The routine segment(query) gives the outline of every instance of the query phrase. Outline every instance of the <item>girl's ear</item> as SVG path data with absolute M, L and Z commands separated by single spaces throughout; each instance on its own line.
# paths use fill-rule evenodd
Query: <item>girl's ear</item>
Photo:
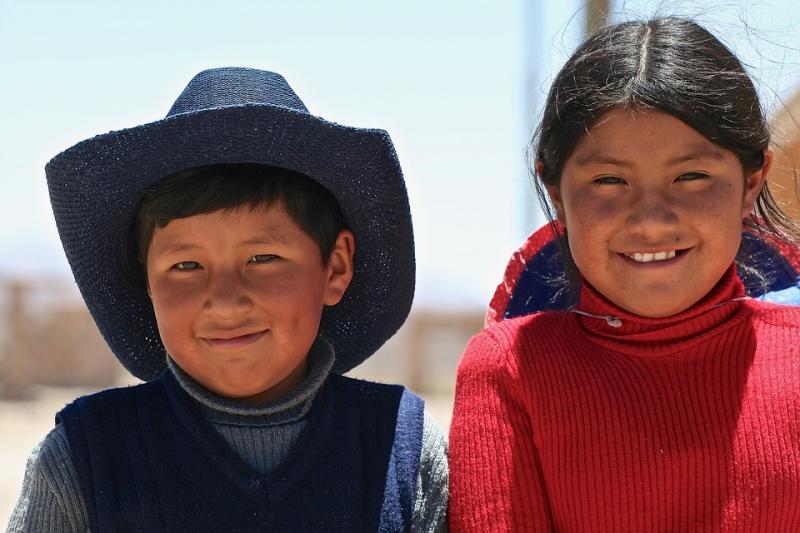
M 353 233 L 349 230 L 342 230 L 338 235 L 330 256 L 327 267 L 328 275 L 327 284 L 325 290 L 323 304 L 331 306 L 337 304 L 342 298 L 352 279 L 353 275 L 353 261 L 355 246 L 355 239 Z
M 742 219 L 747 218 L 752 213 L 756 201 L 763 188 L 766 184 L 767 177 L 773 161 L 773 152 L 767 148 L 764 152 L 764 163 L 760 169 L 746 176 L 742 207 Z
M 564 214 L 563 203 L 558 185 L 545 185 L 548 195 L 553 206 L 555 208 L 557 220 L 566 228 L 566 222 Z M 544 173 L 544 165 L 542 161 L 537 159 L 534 164 L 535 172 L 539 180 Z

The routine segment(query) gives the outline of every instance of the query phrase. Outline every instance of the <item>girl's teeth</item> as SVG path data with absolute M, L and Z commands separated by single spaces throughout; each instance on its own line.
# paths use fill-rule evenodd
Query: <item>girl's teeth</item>
M 671 259 L 676 256 L 675 250 L 667 252 L 645 253 L 625 253 L 626 257 L 630 258 L 637 262 L 643 263 L 657 261 L 661 261 Z

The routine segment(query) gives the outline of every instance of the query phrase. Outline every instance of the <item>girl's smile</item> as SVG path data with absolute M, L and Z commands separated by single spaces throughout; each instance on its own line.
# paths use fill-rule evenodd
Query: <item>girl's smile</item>
M 564 166 L 559 186 L 547 186 L 560 222 L 566 227 L 571 254 L 582 276 L 604 296 L 623 309 L 644 316 L 657 317 L 673 315 L 691 306 L 708 293 L 734 261 L 740 244 L 743 218 L 748 216 L 761 189 L 771 158 L 768 152 L 763 170 L 745 176 L 741 162 L 733 153 L 714 144 L 698 132 L 673 116 L 661 112 L 614 109 L 605 114 L 577 144 Z
M 676 250 L 652 252 L 625 252 L 620 255 L 637 264 L 658 266 L 664 264 L 670 265 L 679 260 L 678 258 L 683 256 L 689 250 L 685 249 L 686 250 Z

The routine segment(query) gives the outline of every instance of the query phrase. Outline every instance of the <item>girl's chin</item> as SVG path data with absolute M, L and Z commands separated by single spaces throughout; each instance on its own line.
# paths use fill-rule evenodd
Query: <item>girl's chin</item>
M 690 305 L 686 306 L 681 306 L 672 308 L 656 309 L 644 309 L 632 310 L 628 309 L 628 311 L 644 318 L 654 318 L 652 319 L 667 318 L 679 314 L 692 306 Z
M 675 289 L 671 289 L 668 295 L 664 295 L 654 294 L 654 291 L 643 292 L 642 296 L 625 298 L 625 302 L 617 303 L 618 306 L 633 314 L 646 318 L 665 318 L 679 314 L 688 309 L 702 298 L 686 298 L 684 293 L 682 298 L 676 300 L 673 296 L 680 293 Z

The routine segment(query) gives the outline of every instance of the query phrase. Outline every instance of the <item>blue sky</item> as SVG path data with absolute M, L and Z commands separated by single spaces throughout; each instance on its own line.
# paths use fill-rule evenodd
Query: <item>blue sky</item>
M 42 167 L 51 156 L 85 137 L 162 118 L 189 79 L 202 68 L 232 65 L 269 69 L 283 74 L 312 112 L 339 123 L 387 129 L 394 139 L 408 184 L 416 232 L 418 267 L 417 304 L 427 306 L 484 306 L 501 276 L 506 260 L 535 223 L 525 218 L 526 203 L 531 201 L 522 155 L 532 123 L 531 103 L 541 100 L 554 73 L 581 38 L 582 20 L 579 0 L 555 2 L 512 0 L 480 1 L 252 1 L 132 2 L 31 0 L 27 2 L 0 0 L 0 165 L 4 190 L 0 199 L 0 276 L 26 271 L 38 275 L 70 276 L 50 213 Z M 614 8 L 626 16 L 676 12 L 697 16 L 730 43 L 777 94 L 787 94 L 800 78 L 797 16 L 789 0 L 766 2 L 616 2 Z M 739 19 L 744 18 L 753 28 L 747 31 Z

